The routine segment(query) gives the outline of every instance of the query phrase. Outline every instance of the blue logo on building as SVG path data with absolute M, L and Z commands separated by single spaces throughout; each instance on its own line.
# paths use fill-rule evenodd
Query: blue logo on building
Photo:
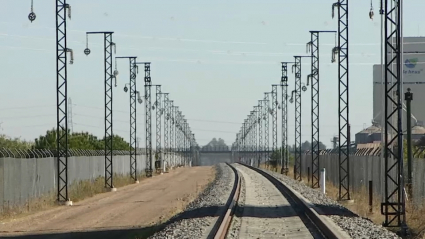
M 416 65 L 418 61 L 418 58 L 413 58 L 411 59 L 407 59 L 405 60 L 405 64 L 407 68 L 415 68 Z

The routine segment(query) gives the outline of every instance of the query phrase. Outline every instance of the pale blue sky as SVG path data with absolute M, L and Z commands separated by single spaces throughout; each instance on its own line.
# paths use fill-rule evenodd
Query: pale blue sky
M 74 131 L 88 131 L 103 137 L 103 42 L 101 36 L 90 36 L 91 56 L 84 56 L 85 31 L 113 31 L 118 56 L 136 55 L 139 61 L 152 61 L 152 83 L 163 85 L 163 91 L 168 92 L 187 118 L 200 146 L 206 143 L 213 137 L 222 137 L 229 145 L 233 142 L 242 122 L 266 91 L 271 91 L 271 84 L 280 83 L 280 61 L 293 61 L 293 55 L 306 55 L 305 43 L 310 40 L 309 30 L 336 30 L 337 20 L 331 18 L 332 0 L 308 0 L 290 1 L 260 0 L 208 1 L 182 0 L 178 1 L 100 0 L 71 0 L 72 20 L 68 20 L 68 47 L 75 51 L 75 63 L 68 68 L 69 95 L 72 99 Z M 30 0 L 0 0 L 0 68 L 2 84 L 0 88 L 0 113 L 1 133 L 14 137 L 32 140 L 54 126 L 56 118 L 55 98 L 55 5 L 53 0 L 34 0 L 34 8 L 37 18 L 33 23 L 29 23 Z M 380 17 L 378 13 L 380 1 L 374 0 L 375 18 L 372 22 L 368 17 L 370 1 L 350 0 L 350 105 L 352 132 L 355 133 L 362 129 L 364 124 L 369 125 L 372 118 L 372 64 L 379 63 Z M 337 64 L 330 64 L 330 53 L 335 41 L 334 35 L 321 35 L 321 118 L 320 140 L 330 147 L 330 138 L 337 133 Z M 120 73 L 118 87 L 114 89 L 114 119 L 115 133 L 129 139 L 129 96 L 122 89 L 128 78 L 128 61 L 121 60 L 118 64 Z M 412 0 L 405 3 L 404 15 L 405 21 L 404 36 L 425 35 L 425 19 L 422 14 L 425 4 L 424 0 Z M 303 96 L 303 141 L 310 140 L 310 89 Z M 144 139 L 144 112 L 141 104 L 138 108 L 138 137 Z M 294 108 L 292 104 L 289 111 L 290 143 L 294 142 Z M 310 70 L 310 59 L 303 59 L 303 82 Z M 143 81 L 141 73 L 138 78 L 138 89 L 143 92 Z M 294 77 L 290 74 L 290 90 L 292 90 Z M 222 122 L 205 122 L 205 120 Z

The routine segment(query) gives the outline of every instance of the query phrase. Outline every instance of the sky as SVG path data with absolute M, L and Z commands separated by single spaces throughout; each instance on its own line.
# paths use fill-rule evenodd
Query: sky
M 72 100 L 73 132 L 88 131 L 99 137 L 104 137 L 104 94 L 103 47 L 102 36 L 89 36 L 90 55 L 86 56 L 83 52 L 86 46 L 86 31 L 114 31 L 113 40 L 117 45 L 117 56 L 137 56 L 139 61 L 151 61 L 152 84 L 159 84 L 185 115 L 199 145 L 206 145 L 213 137 L 224 139 L 228 145 L 233 143 L 245 118 L 266 92 L 272 91 L 271 85 L 279 83 L 281 76 L 281 61 L 293 61 L 293 55 L 307 55 L 305 44 L 310 40 L 310 30 L 337 30 L 337 19 L 331 18 L 331 6 L 334 1 L 324 0 L 277 1 L 243 0 L 226 1 L 186 0 L 173 1 L 157 0 L 69 0 L 72 10 L 72 18 L 68 22 L 68 47 L 74 50 L 75 59 L 73 65 L 68 65 L 68 95 Z M 0 123 L 0 133 L 27 140 L 33 140 L 56 125 L 56 85 L 55 0 L 34 0 L 34 11 L 38 17 L 32 24 L 28 19 L 31 0 L 0 0 Z M 369 19 L 370 1 L 350 1 L 349 24 L 350 22 L 350 121 L 353 134 L 370 125 L 372 117 L 372 65 L 380 62 L 380 26 L 379 1 L 373 0 L 375 15 L 374 21 Z M 338 133 L 338 88 L 337 63 L 331 63 L 331 50 L 335 44 L 335 34 L 322 34 L 320 38 L 320 140 L 330 148 L 330 139 Z M 119 72 L 118 87 L 114 88 L 114 133 L 129 140 L 129 95 L 123 91 L 124 84 L 129 81 L 128 61 L 120 60 L 117 65 Z M 419 17 L 425 7 L 424 0 L 412 0 L 404 3 L 404 36 L 425 36 L 425 18 Z M 311 94 L 309 89 L 302 95 L 302 141 L 311 140 Z M 144 106 L 139 104 L 137 114 L 137 136 L 144 145 Z M 289 143 L 294 144 L 294 105 L 289 105 Z M 305 82 L 310 70 L 310 59 L 303 59 L 301 79 Z M 143 93 L 143 72 L 137 77 L 137 89 Z M 293 89 L 294 75 L 289 73 L 289 90 Z

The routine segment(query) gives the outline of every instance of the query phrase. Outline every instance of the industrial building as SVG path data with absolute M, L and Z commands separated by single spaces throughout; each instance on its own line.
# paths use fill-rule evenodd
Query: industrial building
M 413 94 L 413 100 L 411 104 L 412 114 L 412 138 L 413 140 L 417 140 L 425 135 L 424 120 L 425 122 L 425 94 L 422 92 L 425 92 L 425 37 L 403 37 L 403 44 L 403 90 L 401 92 L 406 92 L 408 87 Z M 366 128 L 355 135 L 355 140 L 356 144 L 376 143 L 381 141 L 381 127 L 384 114 L 383 102 L 384 98 L 383 94 L 384 90 L 384 85 L 382 81 L 382 68 L 380 64 L 373 65 L 373 113 L 372 126 Z M 403 116 L 403 129 L 406 130 L 406 106 L 403 102 L 403 107 L 404 111 Z M 402 95 L 404 103 L 404 93 Z

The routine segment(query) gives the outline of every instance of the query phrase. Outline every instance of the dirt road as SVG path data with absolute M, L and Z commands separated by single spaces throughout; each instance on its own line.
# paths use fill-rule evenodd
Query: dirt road
M 195 197 L 208 182 L 213 179 L 214 171 L 212 167 L 193 167 L 191 168 L 180 168 L 163 175 L 143 180 L 139 184 L 131 185 L 121 188 L 116 192 L 103 193 L 77 203 L 70 207 L 63 206 L 7 222 L 0 223 L 0 238 L 46 238 L 50 239 L 75 238 L 141 238 L 155 229 L 154 224 L 168 219 Z

